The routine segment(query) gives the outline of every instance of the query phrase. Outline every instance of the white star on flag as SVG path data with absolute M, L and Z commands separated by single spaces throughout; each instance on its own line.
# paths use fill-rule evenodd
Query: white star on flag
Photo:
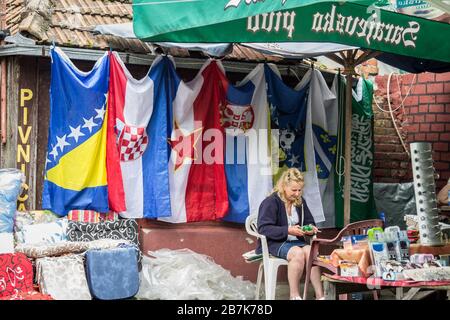
M 84 136 L 86 135 L 81 132 L 81 125 L 80 125 L 76 128 L 74 128 L 70 126 L 69 127 L 71 131 L 71 133 L 67 136 L 75 139 L 76 143 L 77 143 L 80 136 Z
M 96 113 L 97 111 L 97 117 L 96 115 L 94 119 L 97 119 L 98 118 L 103 120 L 105 112 L 107 111 L 102 107 L 103 108 L 95 109 Z
M 56 136 L 57 140 L 57 146 L 56 144 L 55 148 L 56 150 L 59 146 L 61 152 L 63 152 L 64 147 L 66 146 L 70 146 L 70 144 L 66 142 L 66 136 L 68 135 L 65 135 L 60 138 L 61 137 Z
M 88 128 L 90 133 L 92 132 L 92 128 L 96 126 L 98 126 L 98 124 L 94 123 L 93 118 L 92 116 L 89 120 L 88 120 L 84 118 L 83 119 L 85 123 L 82 127 L 83 128 Z
M 48 154 L 53 155 L 54 159 L 52 160 L 55 160 L 58 155 L 58 152 L 56 147 L 53 147 L 52 151 Z
M 291 166 L 296 166 L 294 165 L 299 163 L 298 158 L 300 157 L 296 155 L 292 155 L 292 157 L 288 160 L 291 164 Z

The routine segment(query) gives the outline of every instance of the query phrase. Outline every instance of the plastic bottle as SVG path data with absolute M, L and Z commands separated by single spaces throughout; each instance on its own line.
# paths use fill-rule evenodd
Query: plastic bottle
M 383 222 L 384 225 L 386 222 L 385 217 L 385 213 L 384 212 L 380 212 L 379 215 L 379 220 L 380 218 Z

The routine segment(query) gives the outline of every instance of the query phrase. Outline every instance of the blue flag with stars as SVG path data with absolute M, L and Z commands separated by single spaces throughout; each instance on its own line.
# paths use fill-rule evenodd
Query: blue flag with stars
M 109 58 L 107 53 L 97 61 L 92 70 L 88 72 L 80 71 L 59 48 L 52 48 L 51 52 L 50 117 L 46 164 L 42 207 L 63 216 L 73 209 L 94 210 L 100 212 L 109 212 L 106 167 L 106 109 L 109 75 Z

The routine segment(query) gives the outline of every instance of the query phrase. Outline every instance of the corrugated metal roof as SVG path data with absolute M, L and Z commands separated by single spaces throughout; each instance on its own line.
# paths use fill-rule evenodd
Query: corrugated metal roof
M 50 15 L 50 21 L 43 19 L 37 10 L 26 10 L 26 0 L 7 0 L 7 6 L 6 16 L 7 26 L 13 36 L 21 30 L 22 34 L 35 40 L 37 44 L 49 44 L 53 41 L 59 46 L 106 50 L 110 48 L 117 51 L 135 53 L 154 53 L 155 47 L 151 44 L 136 40 L 130 40 L 112 36 L 96 35 L 91 31 L 96 25 L 105 24 L 124 23 L 132 21 L 132 11 L 131 0 L 65 0 L 53 1 L 53 6 L 50 0 L 42 0 L 35 2 L 42 6 L 47 4 Z M 281 61 L 282 58 L 263 54 L 236 44 L 232 53 L 225 58 L 229 60 L 260 62 L 268 61 L 272 62 Z M 188 50 L 172 48 L 168 53 L 177 57 L 187 57 L 192 56 Z M 48 25 L 47 31 L 41 32 L 41 25 L 37 26 L 39 19 L 46 21 Z M 28 17 L 26 24 L 24 21 Z

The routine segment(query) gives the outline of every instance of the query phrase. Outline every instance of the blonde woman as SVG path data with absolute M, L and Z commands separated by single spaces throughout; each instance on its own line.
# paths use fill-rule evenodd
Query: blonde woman
M 290 290 L 290 300 L 301 300 L 299 290 L 299 283 L 309 257 L 310 248 L 305 237 L 314 235 L 318 231 L 311 213 L 305 201 L 302 197 L 302 193 L 304 185 L 304 180 L 303 176 L 299 170 L 295 168 L 290 168 L 281 175 L 272 193 L 261 204 L 259 208 L 258 219 L 258 232 L 266 237 L 270 254 L 288 260 L 288 279 Z M 317 299 L 323 299 L 323 290 L 320 278 L 320 271 L 318 267 L 313 267 L 311 273 L 311 282 L 314 288 Z M 312 231 L 301 231 L 303 225 L 312 225 Z M 261 253 L 261 244 L 259 241 L 256 252 Z

